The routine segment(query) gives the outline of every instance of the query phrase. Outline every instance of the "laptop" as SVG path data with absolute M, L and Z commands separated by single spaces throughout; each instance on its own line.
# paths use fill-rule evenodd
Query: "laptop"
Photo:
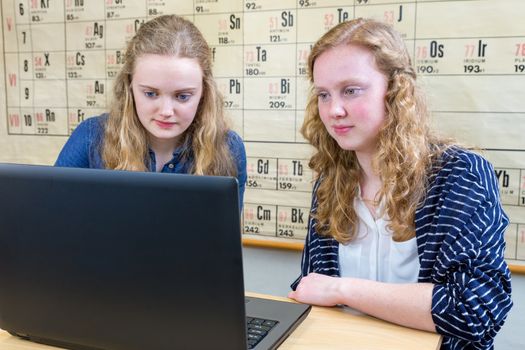
M 311 306 L 244 296 L 238 188 L 236 178 L 67 168 L 29 165 L 0 164 L 0 327 L 13 334 L 38 342 L 73 349 L 272 349 L 278 346 L 308 314 Z

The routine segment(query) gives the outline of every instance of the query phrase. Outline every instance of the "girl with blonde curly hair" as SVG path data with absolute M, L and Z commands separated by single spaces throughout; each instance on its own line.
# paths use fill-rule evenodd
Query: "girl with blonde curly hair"
M 308 62 L 309 76 L 312 86 L 301 134 L 316 148 L 309 165 L 316 173 L 308 231 L 302 261 L 302 274 L 293 285 L 289 296 L 301 302 L 326 306 L 344 304 L 379 318 L 406 326 L 441 333 L 443 337 L 442 349 L 489 349 L 511 306 L 510 273 L 504 259 L 504 232 L 509 222 L 501 206 L 497 180 L 491 164 L 479 155 L 434 135 L 430 128 L 425 100 L 416 83 L 416 75 L 408 52 L 400 35 L 390 26 L 373 20 L 357 19 L 338 25 L 325 34 L 312 48 Z
M 55 165 L 60 166 L 113 169 L 120 170 L 234 176 L 238 177 L 241 208 L 246 178 L 246 158 L 244 146 L 240 137 L 230 129 L 224 114 L 222 97 L 213 78 L 211 51 L 200 31 L 189 21 L 175 15 L 165 15 L 153 19 L 141 25 L 136 34 L 127 45 L 123 66 L 119 72 L 114 83 L 112 100 L 109 113 L 85 120 L 74 131 L 59 155 Z

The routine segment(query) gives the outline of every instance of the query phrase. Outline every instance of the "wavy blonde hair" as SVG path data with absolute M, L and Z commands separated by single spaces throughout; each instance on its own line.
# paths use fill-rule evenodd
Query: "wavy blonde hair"
M 337 25 L 320 38 L 312 48 L 308 61 L 309 80 L 313 83 L 313 70 L 316 59 L 324 52 L 341 45 L 358 45 L 369 50 L 373 53 L 378 70 L 386 76 L 388 84 L 385 100 L 386 118 L 385 123 L 379 133 L 379 140 L 377 150 L 372 162 L 373 168 L 380 176 L 382 183 L 376 200 L 385 202 L 384 210 L 390 219 L 389 227 L 392 231 L 394 241 L 405 241 L 415 236 L 414 222 L 416 209 L 425 197 L 428 175 L 434 159 L 447 147 L 448 141 L 438 139 L 431 132 L 429 125 L 429 115 L 426 102 L 416 83 L 416 74 L 406 47 L 400 35 L 388 25 L 372 20 L 359 18 Z M 315 227 L 319 234 L 333 237 L 344 244 L 356 238 L 358 218 L 353 205 L 353 200 L 357 195 L 362 171 L 354 151 L 343 150 L 329 134 L 319 116 L 317 95 L 311 90 L 309 96 L 304 123 L 300 132 L 316 148 L 309 165 L 321 180 L 317 192 L 318 205 L 314 217 L 320 223 Z
M 199 64 L 203 73 L 203 93 L 193 122 L 182 136 L 181 145 L 186 145 L 182 160 L 194 157 L 191 173 L 201 175 L 223 175 L 236 176 L 237 170 L 229 150 L 227 139 L 229 127 L 223 111 L 223 100 L 213 77 L 211 51 L 200 31 L 189 21 L 175 15 L 165 15 L 153 19 L 143 24 L 128 44 L 126 50 L 124 63 L 114 82 L 113 99 L 105 129 L 105 135 L 102 147 L 102 157 L 106 168 L 123 170 L 144 171 L 148 169 L 148 139 L 146 131 L 139 120 L 135 108 L 131 83 L 137 59 L 143 55 L 149 54 L 164 55 L 195 59 Z

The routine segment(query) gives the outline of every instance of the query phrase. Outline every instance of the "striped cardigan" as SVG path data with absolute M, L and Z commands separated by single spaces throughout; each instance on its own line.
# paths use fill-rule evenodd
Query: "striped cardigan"
M 493 349 L 493 341 L 512 306 L 510 272 L 504 260 L 504 232 L 508 224 L 508 219 L 501 206 L 497 181 L 492 164 L 477 154 L 456 148 L 452 148 L 446 151 L 434 167 L 429 179 L 429 186 L 426 198 L 415 214 L 416 236 L 420 266 L 418 282 L 434 283 L 431 312 L 438 333 L 444 336 L 442 349 Z M 315 231 L 317 222 L 310 217 L 305 247 L 302 258 L 301 275 L 292 285 L 294 291 L 302 276 L 315 272 L 331 276 L 340 276 L 338 262 L 338 242 L 332 238 L 319 236 Z M 317 205 L 316 192 L 319 185 L 319 179 L 314 186 L 311 211 L 315 212 Z

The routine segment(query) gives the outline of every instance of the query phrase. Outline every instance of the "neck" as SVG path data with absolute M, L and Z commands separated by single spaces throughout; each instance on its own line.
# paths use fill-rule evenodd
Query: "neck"
M 374 171 L 372 164 L 372 158 L 373 158 L 372 154 L 368 153 L 360 152 L 356 152 L 356 156 L 363 173 L 363 177 L 368 179 L 372 179 L 376 178 L 379 179 L 379 175 Z
M 366 200 L 377 200 L 377 195 L 381 187 L 382 182 L 378 173 L 373 169 L 372 162 L 372 155 L 367 153 L 359 153 L 355 152 L 359 163 L 362 170 L 362 175 L 360 181 L 361 193 L 361 197 Z
M 161 140 L 150 138 L 149 143 L 150 148 L 151 148 L 155 155 L 156 163 L 156 170 L 157 172 L 161 171 L 164 165 L 172 159 L 175 150 L 178 144 L 175 140 Z
M 161 140 L 150 137 L 149 141 L 149 145 L 150 147 L 156 155 L 165 155 L 167 154 L 172 155 L 176 148 L 178 144 L 178 140 Z

